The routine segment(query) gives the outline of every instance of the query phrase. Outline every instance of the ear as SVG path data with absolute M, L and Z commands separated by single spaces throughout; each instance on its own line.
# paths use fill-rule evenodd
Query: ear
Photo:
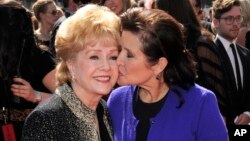
M 72 78 L 74 78 L 74 64 L 72 60 L 67 60 L 66 63 L 67 68 L 68 68 Z
M 214 27 L 217 28 L 219 24 L 219 19 L 217 19 L 213 17 L 212 20 Z
M 156 76 L 160 74 L 166 67 L 168 65 L 168 61 L 165 57 L 161 57 L 158 61 L 152 68 L 154 72 L 154 73 Z

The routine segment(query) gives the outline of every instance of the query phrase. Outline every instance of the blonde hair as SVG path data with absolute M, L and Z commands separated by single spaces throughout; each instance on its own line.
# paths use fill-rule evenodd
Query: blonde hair
M 243 26 L 247 26 L 245 27 L 250 28 L 250 1 L 248 0 L 240 0 L 240 3 L 241 13 L 243 17 L 243 20 L 241 25 Z
M 78 10 L 75 14 L 71 16 L 62 23 L 58 30 L 55 41 L 56 51 L 58 62 L 56 69 L 56 73 L 57 85 L 61 85 L 64 83 L 71 81 L 72 78 L 66 65 L 66 61 L 74 58 L 78 52 L 84 49 L 88 45 L 93 45 L 99 42 L 110 42 L 115 43 L 118 47 L 121 34 L 121 22 L 119 17 L 108 8 L 103 6 L 99 6 L 94 4 L 88 4 Z

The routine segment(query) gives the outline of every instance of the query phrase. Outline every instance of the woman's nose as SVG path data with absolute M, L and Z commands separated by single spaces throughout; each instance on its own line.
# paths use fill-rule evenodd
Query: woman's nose
M 118 56 L 117 61 L 117 65 L 122 65 L 123 63 L 123 54 L 121 52 Z
M 106 70 L 110 70 L 111 66 L 110 68 L 110 62 L 108 60 L 104 60 L 103 62 L 102 60 L 103 69 Z

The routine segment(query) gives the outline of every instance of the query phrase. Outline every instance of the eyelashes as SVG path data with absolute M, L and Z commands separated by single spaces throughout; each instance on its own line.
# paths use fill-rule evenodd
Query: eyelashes
M 111 56 L 110 59 L 113 60 L 117 60 L 118 56 Z
M 100 58 L 97 56 L 90 56 L 89 59 L 94 60 L 98 60 Z
M 89 59 L 94 60 L 99 60 L 101 58 L 98 56 L 90 56 Z M 119 55 L 113 55 L 115 56 L 110 56 L 109 59 L 112 60 L 117 60 L 118 56 Z

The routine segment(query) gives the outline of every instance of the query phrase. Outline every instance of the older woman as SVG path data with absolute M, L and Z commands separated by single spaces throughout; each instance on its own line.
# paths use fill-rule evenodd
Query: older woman
M 79 140 L 98 141 L 103 140 L 107 141 L 112 140 L 112 130 L 109 122 L 108 113 L 105 103 L 101 98 L 109 93 L 116 82 L 118 75 L 118 69 L 116 61 L 119 51 L 119 44 L 121 28 L 119 17 L 107 8 L 91 4 L 89 4 L 81 8 L 73 15 L 64 21 L 58 30 L 55 43 L 57 56 L 59 61 L 56 70 L 57 70 L 56 77 L 58 85 L 55 95 L 51 97 L 42 103 L 30 114 L 25 123 L 22 140 Z
M 121 15 L 122 26 L 123 30 L 122 35 L 122 49 L 117 60 L 119 70 L 118 85 L 127 85 L 116 89 L 112 92 L 108 100 L 108 106 L 110 110 L 112 123 L 114 130 L 114 140 L 119 141 L 157 141 L 162 140 L 181 141 L 185 140 L 190 141 L 227 141 L 227 131 L 221 115 L 218 108 L 215 95 L 210 91 L 194 83 L 196 74 L 195 69 L 195 64 L 188 51 L 185 49 L 181 27 L 171 16 L 164 12 L 159 10 L 144 10 L 136 8 L 132 9 Z

